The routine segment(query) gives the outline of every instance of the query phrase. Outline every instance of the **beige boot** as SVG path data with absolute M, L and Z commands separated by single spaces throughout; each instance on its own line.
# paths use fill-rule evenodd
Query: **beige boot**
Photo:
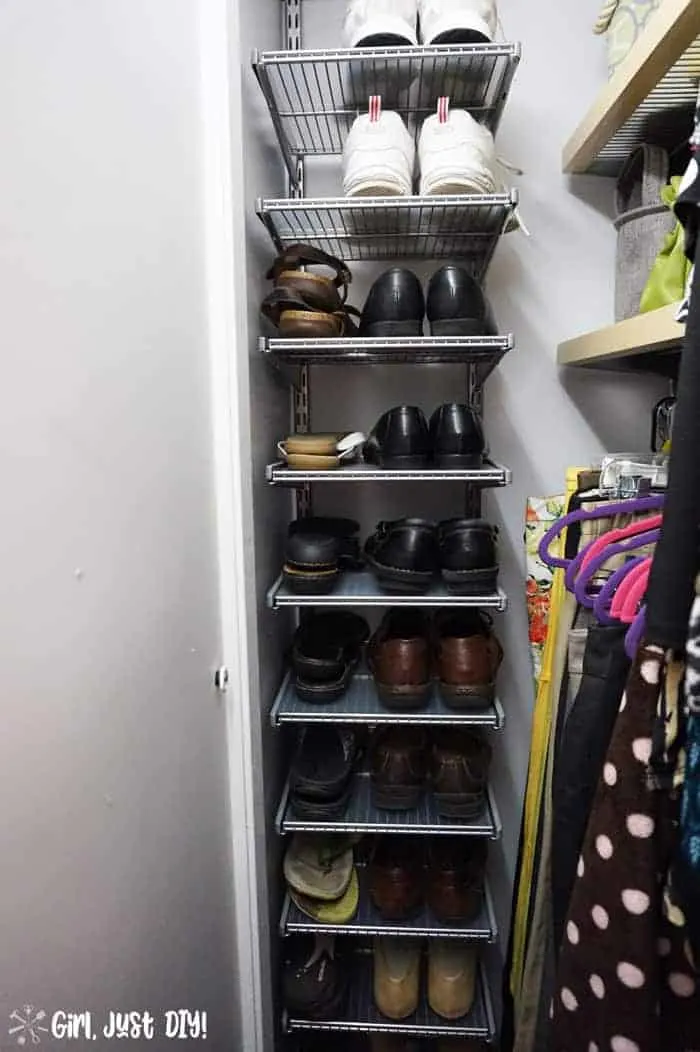
M 402 1020 L 415 1012 L 418 1007 L 420 979 L 420 944 L 414 939 L 385 937 L 374 939 L 374 979 L 373 984 L 375 1004 L 382 1014 L 393 1020 Z
M 475 995 L 477 963 L 478 959 L 476 949 L 471 945 L 458 940 L 431 940 L 429 948 L 428 997 L 430 1007 L 435 1013 L 448 1020 L 455 1020 L 461 1018 L 471 1010 Z

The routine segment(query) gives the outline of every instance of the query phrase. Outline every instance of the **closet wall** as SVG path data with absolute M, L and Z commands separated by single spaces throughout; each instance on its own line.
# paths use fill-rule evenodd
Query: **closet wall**
M 203 1009 L 209 1013 L 209 1034 L 217 1048 L 241 1048 L 234 961 L 225 711 L 211 679 L 219 657 L 218 581 L 204 237 L 199 6 L 189 1 L 5 0 L 0 6 L 0 118 L 4 148 L 0 174 L 0 287 L 2 291 L 2 382 L 0 386 L 0 475 L 2 479 L 0 639 L 0 799 L 0 1044 L 7 1047 L 8 1014 L 28 1003 L 45 1010 Z
M 501 527 L 501 582 L 511 600 L 508 613 L 498 616 L 496 628 L 507 652 L 498 683 L 507 716 L 506 727 L 494 752 L 494 784 L 504 826 L 503 839 L 491 853 L 492 878 L 502 938 L 506 938 L 528 752 L 533 695 L 524 596 L 523 522 L 526 496 L 561 492 L 566 465 L 585 464 L 607 451 L 648 448 L 651 407 L 666 389 L 656 378 L 618 373 L 567 373 L 556 370 L 556 344 L 568 335 L 612 321 L 615 233 L 611 224 L 613 185 L 609 180 L 561 175 L 560 152 L 576 117 L 592 99 L 605 77 L 604 46 L 590 31 L 597 12 L 596 0 L 574 5 L 548 0 L 526 8 L 516 0 L 500 0 L 499 10 L 505 38 L 522 42 L 523 56 L 497 138 L 499 155 L 526 172 L 521 178 L 504 171 L 504 179 L 521 189 L 521 212 L 532 237 L 514 232 L 500 241 L 486 285 L 501 331 L 515 333 L 516 346 L 485 384 L 485 431 L 495 458 L 513 469 L 513 485 L 486 493 L 484 513 Z M 429 414 L 438 404 L 465 396 L 464 369 L 392 367 L 372 369 L 331 367 L 312 369 L 312 429 L 369 429 L 388 407 L 403 402 L 419 405 Z M 415 514 L 439 519 L 459 512 L 464 502 L 460 485 L 345 486 L 315 487 L 315 507 L 324 514 L 351 508 L 367 534 L 379 519 Z M 302 0 L 304 48 L 327 47 L 341 41 L 345 0 Z M 305 194 L 319 196 L 340 194 L 340 159 L 308 159 Z M 390 264 L 354 264 L 350 301 L 361 307 L 371 281 Z M 426 278 L 441 264 L 405 263 Z

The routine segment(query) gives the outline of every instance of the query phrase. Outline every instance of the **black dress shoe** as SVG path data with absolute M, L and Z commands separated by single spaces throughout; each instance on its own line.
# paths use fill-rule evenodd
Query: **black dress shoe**
M 334 610 L 313 615 L 304 621 L 295 632 L 292 646 L 291 661 L 295 675 L 295 687 L 297 695 L 306 701 L 324 703 L 340 698 L 346 691 L 362 652 L 362 647 L 369 637 L 370 631 L 367 622 L 360 616 L 350 611 Z
M 427 312 L 431 333 L 436 336 L 474 336 L 495 335 L 497 330 L 489 304 L 479 284 L 465 268 L 447 264 L 434 273 L 429 283 L 427 299 Z
M 390 592 L 420 593 L 426 590 L 433 581 L 439 566 L 435 523 L 419 519 L 403 519 L 388 523 L 380 523 L 375 532 L 366 542 L 365 551 L 367 562 L 374 572 L 381 587 Z
M 327 819 L 339 817 L 345 812 L 351 789 L 351 777 L 357 750 L 356 738 L 352 730 L 326 726 L 310 726 L 303 731 L 291 766 L 289 779 L 291 807 L 297 817 L 312 819 Z
M 332 591 L 340 575 L 339 560 L 339 543 L 337 538 L 326 533 L 293 533 L 287 539 L 283 572 L 283 579 L 294 594 L 327 594 Z
M 338 553 L 337 557 L 339 567 L 346 570 L 357 569 L 362 565 L 360 557 L 359 532 L 360 527 L 358 522 L 348 518 L 329 516 L 312 516 L 294 520 L 289 524 L 288 531 L 289 537 L 296 536 L 321 535 L 334 538 L 337 544 Z
M 364 337 L 421 336 L 423 331 L 423 320 L 425 312 L 425 304 L 423 292 L 420 282 L 414 273 L 406 269 L 396 267 L 384 272 L 372 285 L 361 316 L 359 335 Z
M 498 573 L 496 546 L 497 530 L 484 520 L 453 519 L 439 523 L 438 530 L 439 557 L 442 577 L 449 591 L 461 595 L 475 595 L 492 593 L 496 588 Z
M 365 461 L 386 468 L 417 468 L 426 466 L 429 458 L 430 445 L 428 427 L 424 414 L 419 408 L 412 406 L 397 406 L 383 415 L 372 430 L 364 446 L 363 453 Z
M 477 414 L 466 405 L 452 403 L 443 405 L 436 409 L 431 418 L 429 431 L 433 462 L 437 466 L 446 468 L 477 467 L 481 466 L 485 449 L 485 442 L 481 422 Z

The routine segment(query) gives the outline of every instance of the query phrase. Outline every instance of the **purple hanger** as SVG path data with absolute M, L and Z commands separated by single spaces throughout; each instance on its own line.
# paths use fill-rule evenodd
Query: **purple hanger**
M 567 570 L 567 588 L 574 593 L 579 602 L 584 606 L 592 609 L 595 596 L 588 595 L 587 587 L 595 573 L 611 558 L 615 555 L 634 551 L 649 544 L 658 541 L 661 533 L 660 528 L 635 535 L 623 541 L 611 544 L 600 552 L 581 572 L 574 580 L 573 589 L 569 585 Z M 569 569 L 573 570 L 573 562 Z
M 538 546 L 538 554 L 541 560 L 552 569 L 557 568 L 566 569 L 573 560 L 564 559 L 550 554 L 549 549 L 550 545 L 562 532 L 567 527 L 577 522 L 606 518 L 619 514 L 643 512 L 656 510 L 664 506 L 665 494 L 655 494 L 650 496 L 608 503 L 594 509 L 580 510 L 564 515 L 554 523 L 542 538 Z
M 643 606 L 628 630 L 625 637 L 625 650 L 628 657 L 633 661 L 643 638 L 646 626 L 646 606 Z
M 612 598 L 618 586 L 630 571 L 636 566 L 644 562 L 647 557 L 643 555 L 639 555 L 628 560 L 610 576 L 604 584 L 600 592 L 593 600 L 592 607 L 599 622 L 603 625 L 612 625 L 617 623 L 616 619 L 609 616 L 608 612 Z

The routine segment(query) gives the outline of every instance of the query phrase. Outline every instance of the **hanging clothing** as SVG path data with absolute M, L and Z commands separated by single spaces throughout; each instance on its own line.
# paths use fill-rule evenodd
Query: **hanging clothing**
M 552 902 L 555 946 L 558 950 L 563 938 L 565 921 L 590 812 L 612 734 L 630 666 L 624 647 L 626 628 L 615 626 L 594 626 L 589 629 L 583 660 L 583 674 L 580 688 L 569 716 L 564 725 L 555 765 L 553 794 Z
M 552 1006 L 551 1052 L 687 1052 L 700 1047 L 700 986 L 684 950 L 683 930 L 670 924 L 662 909 L 663 889 L 673 837 L 674 805 L 672 794 L 660 790 L 649 769 L 658 711 L 678 711 L 682 664 L 656 646 L 641 646 L 630 673 L 588 825 L 566 924 Z

